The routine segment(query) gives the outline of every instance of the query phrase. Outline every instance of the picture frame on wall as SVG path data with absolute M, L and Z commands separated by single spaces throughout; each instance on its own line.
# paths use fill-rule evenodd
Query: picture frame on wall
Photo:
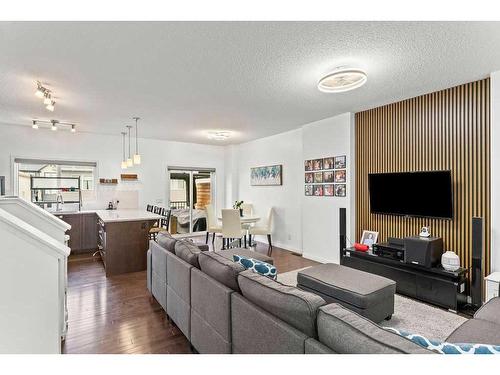
M 305 185 L 305 196 L 312 196 L 313 194 L 313 185 Z
M 334 173 L 334 182 L 337 183 L 345 183 L 346 181 L 346 171 L 345 169 L 343 170 L 336 170 Z
M 309 173 L 305 173 L 305 183 L 313 183 L 314 181 L 314 173 L 312 172 L 307 172 Z
M 335 195 L 337 197 L 346 197 L 346 184 L 336 184 L 334 185 Z
M 255 167 L 251 168 L 251 174 L 250 178 L 251 182 L 251 186 L 278 186 L 282 185 L 282 165 L 270 165 L 272 166 Z
M 327 184 L 323 186 L 323 192 L 324 196 L 334 196 L 334 185 L 332 184 Z
M 333 183 L 334 181 L 334 172 L 332 171 L 324 171 L 323 174 L 323 182 L 326 183 Z
M 313 170 L 318 171 L 323 169 L 323 159 L 314 159 L 313 161 L 312 159 L 313 165 Z
M 316 196 L 323 196 L 323 185 L 313 185 L 313 195 Z
M 334 158 L 332 157 L 328 157 L 323 159 L 323 169 L 326 170 L 330 169 L 334 169 Z
M 313 169 L 313 161 L 311 160 L 305 160 L 304 163 L 304 167 L 305 171 L 312 171 Z
M 344 155 L 340 156 L 337 156 L 335 157 L 334 166 L 335 169 L 345 169 L 346 167 L 346 156 Z
M 323 172 L 314 172 L 314 183 L 322 183 L 323 181 Z

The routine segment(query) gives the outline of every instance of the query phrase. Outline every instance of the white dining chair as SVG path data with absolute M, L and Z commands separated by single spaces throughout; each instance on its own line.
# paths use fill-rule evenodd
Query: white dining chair
M 253 214 L 253 204 L 249 203 L 243 203 L 241 206 L 241 207 L 243 211 L 243 216 L 252 216 Z
M 212 242 L 212 244 L 214 244 L 215 238 L 216 233 L 222 233 L 222 226 L 218 225 L 217 219 L 216 219 L 214 207 L 211 203 L 205 206 L 207 224 L 206 243 L 207 245 L 210 233 L 213 233 Z
M 243 211 L 243 216 L 248 217 L 252 216 L 253 214 L 253 204 L 249 203 L 243 203 L 241 206 L 241 207 Z M 249 230 L 253 225 L 254 224 L 248 223 L 244 223 L 243 222 L 242 227 L 245 230 Z
M 269 211 L 267 221 L 265 225 L 259 226 L 254 226 L 249 229 L 249 239 L 250 245 L 252 242 L 252 236 L 259 235 L 263 235 L 267 236 L 268 242 L 268 255 L 269 257 L 272 253 L 273 248 L 272 243 L 273 218 L 274 212 L 272 206 Z
M 242 229 L 241 224 L 240 214 L 239 210 L 235 209 L 222 209 L 222 229 L 223 245 L 222 249 L 226 249 L 230 245 L 231 241 L 235 240 L 239 240 L 239 245 L 241 248 L 241 240 L 244 236 L 246 241 L 246 230 Z

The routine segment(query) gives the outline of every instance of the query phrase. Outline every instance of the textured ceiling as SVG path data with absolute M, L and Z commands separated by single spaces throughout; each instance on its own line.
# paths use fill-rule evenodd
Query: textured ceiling
M 483 78 L 500 67 L 500 23 L 471 22 L 82 22 L 0 22 L 0 123 L 29 126 L 32 118 L 78 122 L 80 131 L 118 134 L 134 115 L 142 116 L 140 132 L 145 137 L 202 143 L 218 143 L 207 139 L 206 132 L 210 130 L 231 130 L 235 135 L 226 143 L 238 143 L 293 129 L 307 123 L 349 111 L 355 112 L 387 103 Z M 340 94 L 326 94 L 317 90 L 316 85 L 319 78 L 334 68 L 346 65 L 361 68 L 368 72 L 368 83 L 360 89 Z M 56 112 L 49 113 L 34 95 L 35 80 L 42 80 L 57 96 Z

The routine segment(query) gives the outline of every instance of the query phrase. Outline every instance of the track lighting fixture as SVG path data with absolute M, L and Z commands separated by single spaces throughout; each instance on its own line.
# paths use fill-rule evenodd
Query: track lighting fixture
M 46 90 L 41 84 L 38 80 L 37 83 L 37 88 L 35 92 L 35 96 L 42 99 L 44 97 Z
M 136 165 L 140 165 L 141 163 L 141 155 L 139 154 L 138 147 L 138 120 L 141 118 L 137 117 L 133 117 L 133 118 L 135 121 L 135 138 L 136 144 L 135 149 L 135 153 L 133 156 L 133 163 Z
M 55 101 L 53 100 L 51 100 L 50 105 L 49 103 L 46 107 L 46 109 L 52 112 L 54 111 L 55 107 Z
M 44 105 L 45 105 L 47 110 L 53 112 L 55 108 L 55 101 L 50 90 L 44 87 L 40 82 L 41 81 L 36 81 L 37 88 L 35 92 L 35 96 L 43 100 Z
M 68 123 L 64 122 L 60 122 L 57 120 L 32 120 L 32 128 L 35 129 L 39 129 L 41 125 L 45 125 L 44 128 L 49 128 L 53 131 L 56 131 L 60 129 L 70 130 L 70 132 L 75 133 L 76 133 L 76 124 Z
M 51 104 L 52 98 L 51 100 L 51 95 L 49 91 L 46 91 L 44 97 L 44 101 L 42 102 L 46 105 Z

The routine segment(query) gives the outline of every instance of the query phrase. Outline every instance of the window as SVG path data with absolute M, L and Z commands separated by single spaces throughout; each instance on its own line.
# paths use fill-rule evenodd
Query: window
M 96 162 L 80 162 L 64 161 L 48 160 L 26 159 L 16 158 L 14 161 L 16 166 L 17 174 L 17 188 L 19 197 L 31 201 L 31 190 L 30 181 L 31 177 L 72 177 L 80 179 L 80 187 L 82 191 L 82 200 L 91 200 L 95 198 L 95 190 Z

